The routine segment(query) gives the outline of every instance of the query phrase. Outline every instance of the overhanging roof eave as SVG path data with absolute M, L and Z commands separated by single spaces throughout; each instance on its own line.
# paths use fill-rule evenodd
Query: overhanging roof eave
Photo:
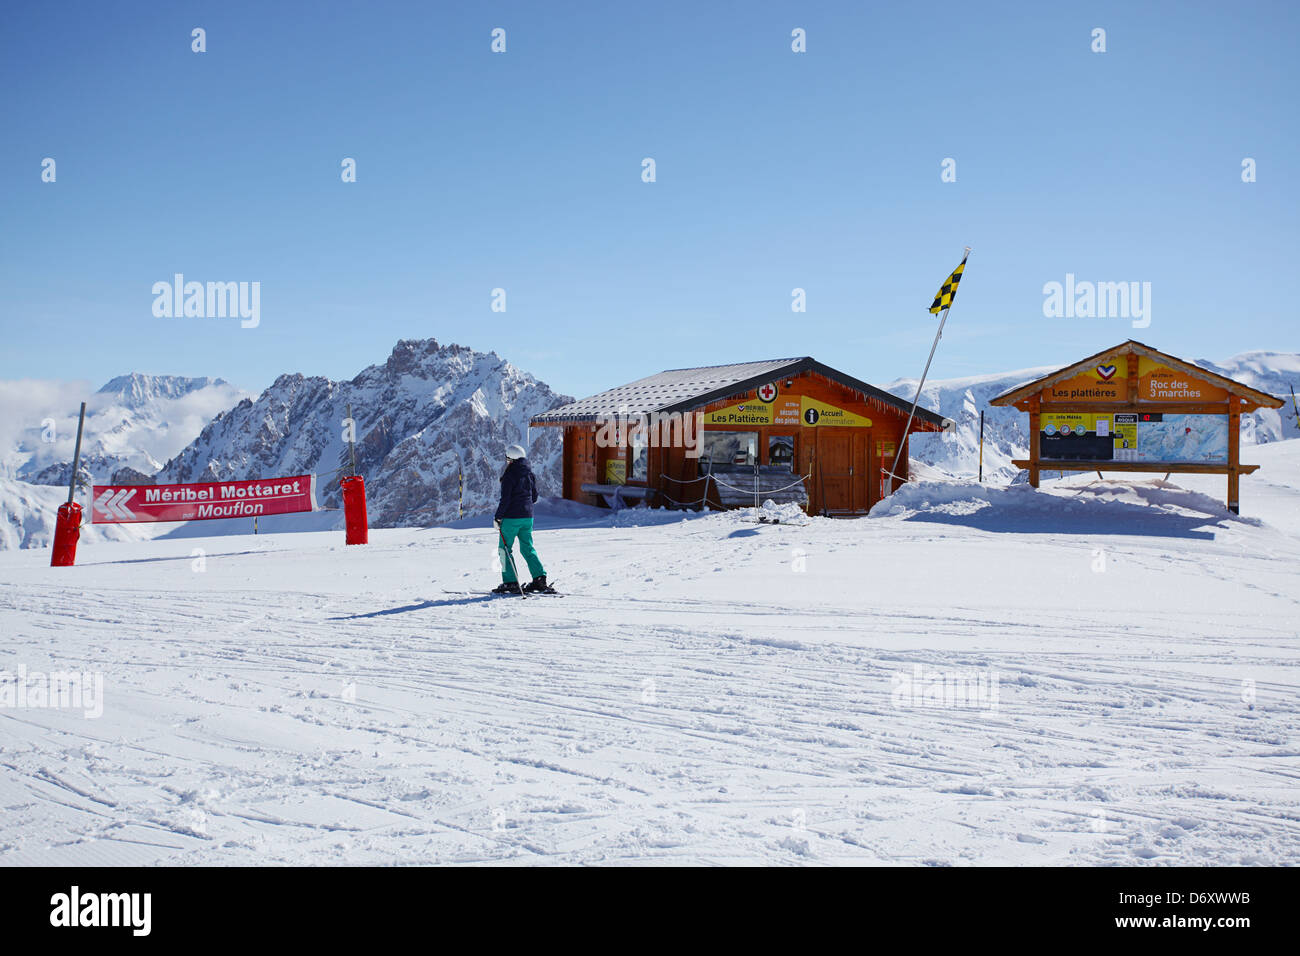
M 685 413 L 740 393 L 746 392 L 770 381 L 807 372 L 814 372 L 840 385 L 858 392 L 866 398 L 875 400 L 905 412 L 912 407 L 909 401 L 823 364 L 808 355 L 713 389 L 660 405 L 627 411 L 631 414 L 652 414 L 667 415 Z M 549 426 L 591 424 L 606 416 L 618 414 L 626 409 L 610 407 L 596 411 L 559 415 L 550 412 L 534 417 L 530 423 L 540 427 Z M 941 430 L 946 418 L 918 405 L 912 426 L 924 426 L 920 430 Z

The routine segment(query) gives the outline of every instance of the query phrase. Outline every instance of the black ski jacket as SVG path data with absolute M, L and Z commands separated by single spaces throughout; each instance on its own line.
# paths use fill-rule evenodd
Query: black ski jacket
M 495 513 L 495 519 L 500 520 L 508 518 L 533 518 L 533 505 L 538 496 L 535 478 L 526 459 L 515 459 L 508 464 L 500 479 L 501 491 L 500 503 Z

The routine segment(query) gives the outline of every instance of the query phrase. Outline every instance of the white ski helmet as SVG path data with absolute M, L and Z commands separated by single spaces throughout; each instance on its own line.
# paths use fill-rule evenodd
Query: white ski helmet
M 507 460 L 511 460 L 522 459 L 526 457 L 526 451 L 520 444 L 512 444 L 506 447 L 506 454 Z

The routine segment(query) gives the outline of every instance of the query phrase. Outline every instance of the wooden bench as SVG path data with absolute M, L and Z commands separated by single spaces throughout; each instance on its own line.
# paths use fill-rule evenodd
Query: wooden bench
M 583 483 L 580 487 L 583 492 L 599 495 L 613 511 L 617 511 L 624 507 L 628 507 L 627 499 L 648 502 L 649 497 L 656 493 L 656 489 L 645 486 L 591 483 Z

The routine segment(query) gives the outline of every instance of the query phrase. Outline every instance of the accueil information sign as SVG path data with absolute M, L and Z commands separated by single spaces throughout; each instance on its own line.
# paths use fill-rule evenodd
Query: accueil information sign
M 705 426 L 724 427 L 735 429 L 764 426 L 806 426 L 815 427 L 838 426 L 871 427 L 873 420 L 828 403 L 805 396 L 778 397 L 774 402 L 763 402 L 756 399 L 735 403 L 704 415 Z

